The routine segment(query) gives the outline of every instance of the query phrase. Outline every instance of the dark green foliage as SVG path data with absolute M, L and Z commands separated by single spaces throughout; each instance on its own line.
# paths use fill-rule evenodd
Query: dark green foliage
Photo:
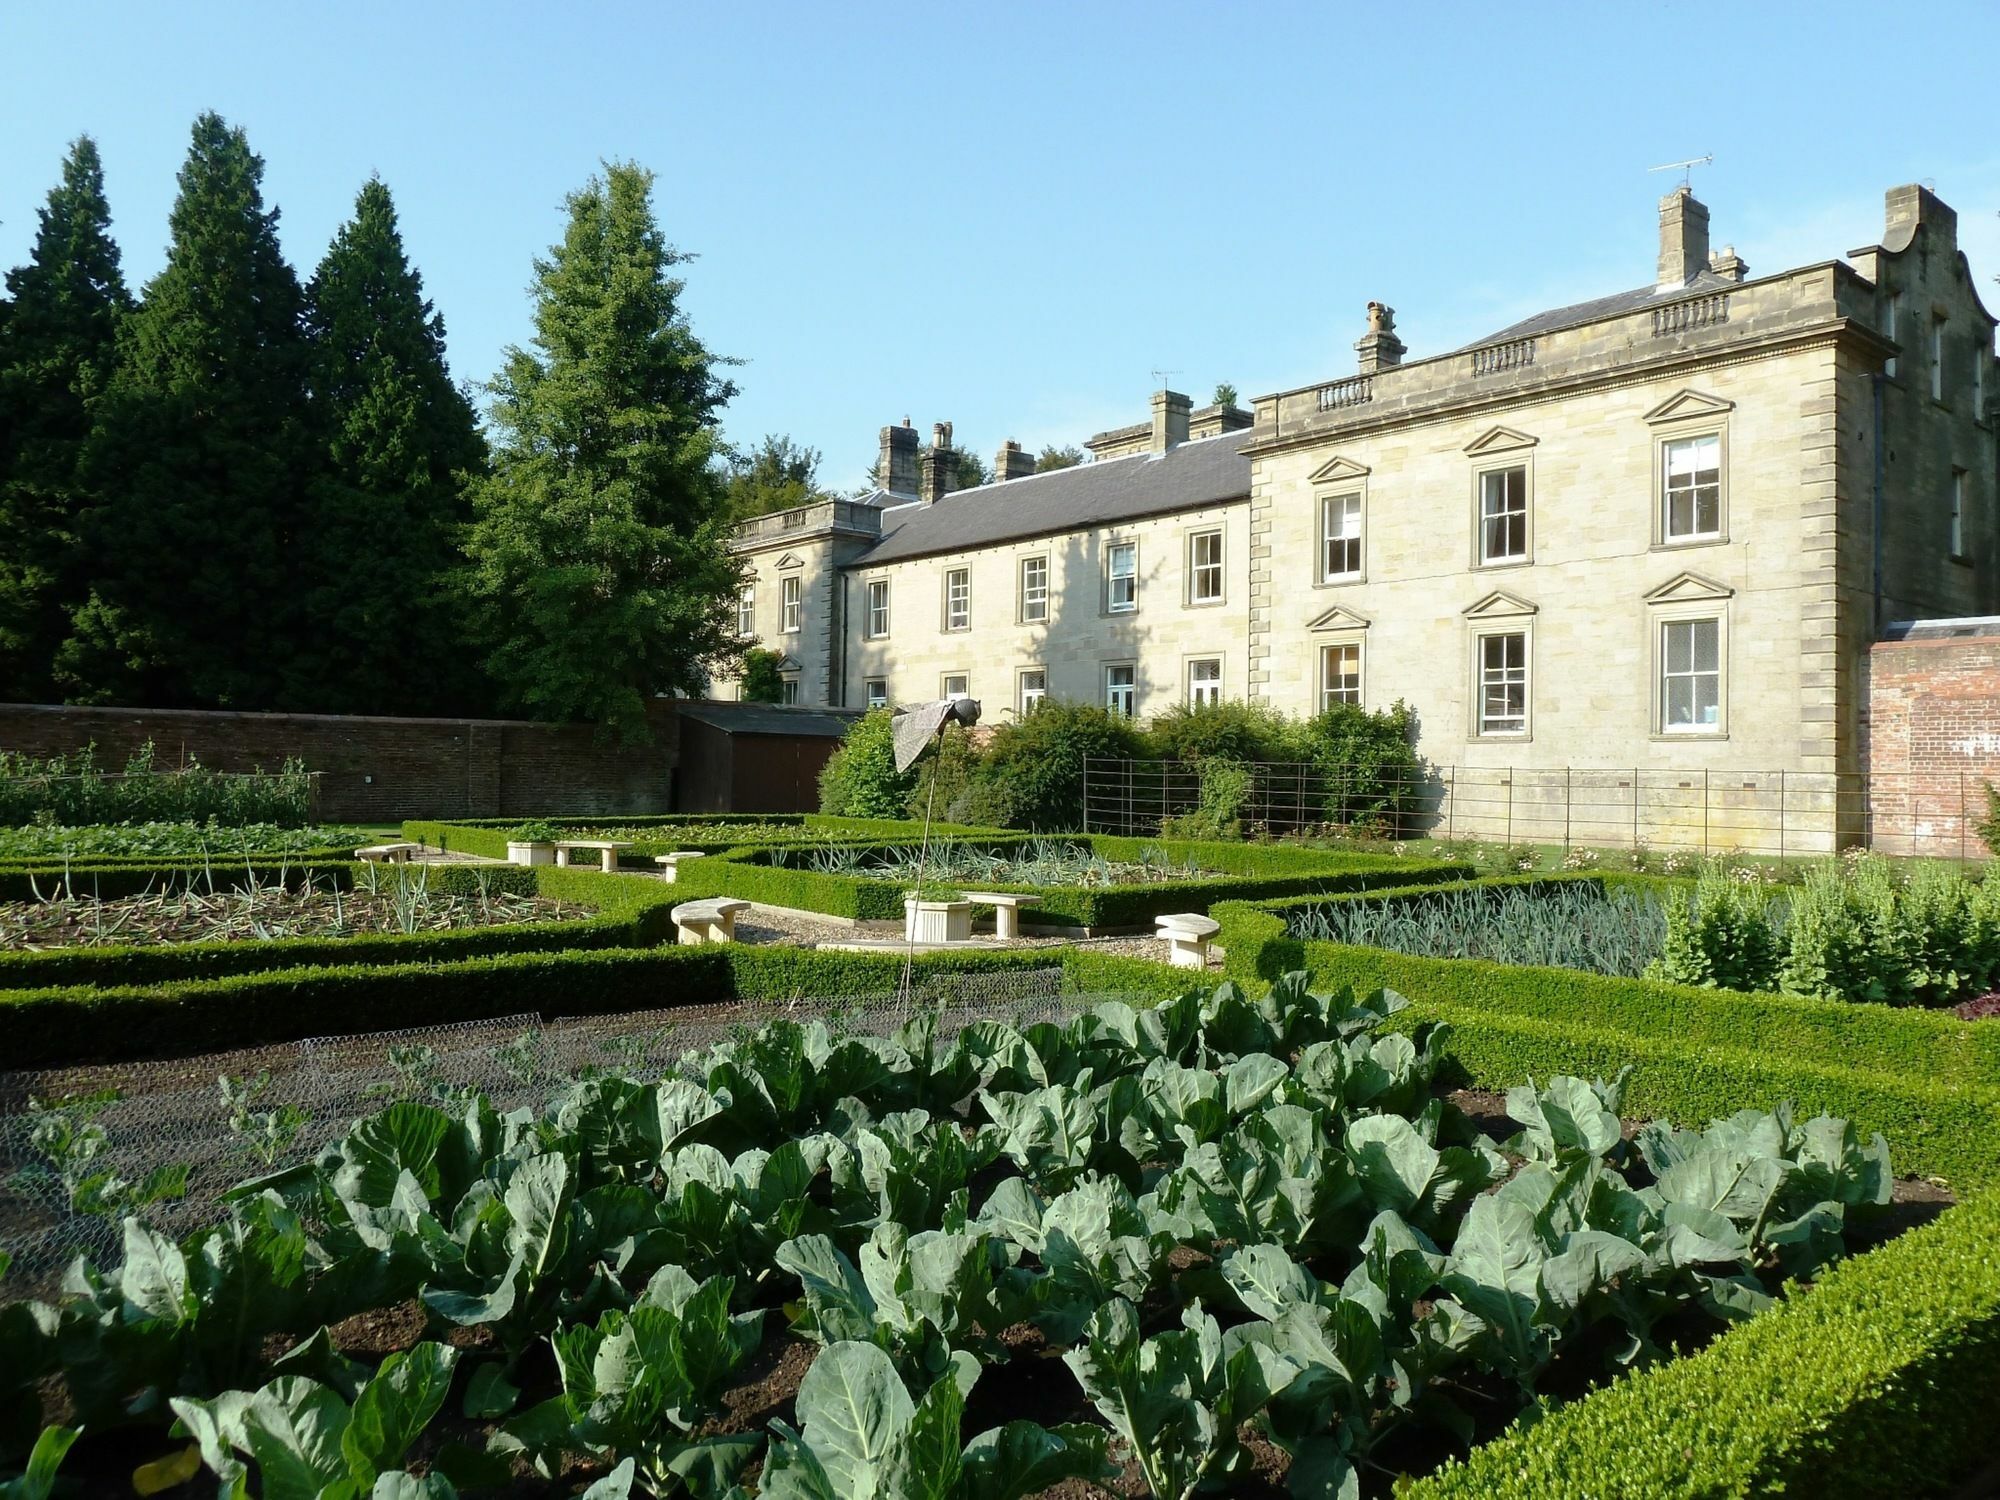
M 77 700 L 131 704 L 265 708 L 283 704 L 286 652 L 273 647 L 301 627 L 291 579 L 305 482 L 315 467 L 304 414 L 307 367 L 300 289 L 278 246 L 276 209 L 266 209 L 261 192 L 263 165 L 242 134 L 211 112 L 198 119 L 172 216 L 167 262 L 122 330 L 116 372 L 101 403 L 85 461 L 85 481 L 94 498 L 81 530 L 92 582 L 58 662 L 58 676 Z
M 1225 381 L 1217 384 L 1211 397 L 1211 403 L 1226 408 L 1232 408 L 1237 405 L 1239 398 L 1237 389 L 1232 383 Z
M 934 750 L 915 766 L 916 780 L 906 805 L 909 818 L 921 821 L 928 815 L 941 822 L 968 822 L 972 784 L 981 763 L 981 752 L 968 731 L 957 725 L 947 725 Z
M 783 700 L 783 682 L 780 667 L 783 657 L 779 652 L 759 647 L 751 649 L 745 653 L 740 681 L 740 695 L 743 701 L 776 704 Z
M 1306 725 L 1265 705 L 1234 701 L 1192 706 L 1177 703 L 1152 719 L 1144 736 L 1149 757 L 1191 764 L 1214 756 L 1238 762 L 1299 762 L 1309 758 L 1311 748 L 1306 736 Z
M 1684 1497 L 1808 1494 L 1830 1500 L 1959 1493 L 1955 1482 L 1992 1457 L 1991 1409 L 2000 1392 L 2000 1271 L 1992 1246 L 2000 1236 L 2000 1195 L 1988 1193 L 1881 1248 L 1833 1268 L 1808 1292 L 1800 1291 L 1694 1354 L 1635 1374 L 1504 1436 L 1404 1491 L 1408 1500 L 1538 1500 L 1557 1495 Z
M 1232 839 L 1241 836 L 1242 819 L 1254 787 L 1254 774 L 1249 766 L 1224 756 L 1212 755 L 1203 758 L 1198 764 L 1199 800 L 1195 811 L 1183 815 L 1162 817 L 1161 824 L 1163 836 L 1197 839 Z
M 1044 832 L 1071 832 L 1083 828 L 1084 796 L 1084 763 L 1089 758 L 1131 758 L 1141 753 L 1142 738 L 1131 721 L 1099 705 L 1047 699 L 1030 716 L 998 725 L 968 791 L 963 816 L 971 822 Z
M 288 702 L 320 711 L 417 714 L 477 711 L 490 694 L 464 649 L 451 578 L 459 564 L 458 535 L 470 518 L 460 479 L 483 469 L 486 451 L 471 404 L 453 383 L 445 363 L 444 328 L 405 252 L 390 190 L 377 178 L 366 183 L 306 291 L 306 324 L 311 337 L 312 430 L 326 462 L 310 488 L 300 534 L 300 602 L 313 627 L 294 648 Z
M 219 823 L 224 825 L 271 824 L 297 828 L 311 821 L 312 781 L 302 761 L 288 761 L 277 773 L 225 773 L 209 770 L 193 760 L 177 767 L 158 768 L 150 740 L 115 773 L 97 766 L 92 745 L 72 756 L 43 759 L 0 750 L 0 824 L 47 822 L 63 825 L 160 822 Z
M 654 855 L 680 850 L 716 853 L 731 849 L 858 840 L 915 839 L 922 834 L 921 824 L 897 818 L 836 817 L 817 813 L 611 816 L 541 819 L 561 836 L 604 837 L 611 828 L 635 846 L 620 853 L 623 865 L 652 871 Z M 493 859 L 506 859 L 509 834 L 520 825 L 514 820 L 486 819 L 447 823 L 413 819 L 402 824 L 403 839 Z M 1007 834 L 1007 830 L 978 828 L 939 822 L 932 828 L 934 835 L 956 837 Z
M 1044 446 L 1036 457 L 1035 469 L 1038 474 L 1081 465 L 1086 459 L 1082 450 L 1072 445 L 1060 447 L 1051 444 Z
M 892 711 L 885 708 L 868 712 L 849 729 L 840 746 L 823 766 L 819 779 L 821 812 L 829 815 L 895 818 L 903 815 L 917 779 L 915 771 L 896 772 L 892 732 Z
M 676 947 L 513 952 L 454 961 L 308 967 L 136 986 L 91 986 L 0 991 L 0 1054 L 21 1068 L 83 1060 L 182 1056 L 205 1051 L 289 1041 L 336 1030 L 343 1034 L 449 1024 L 514 1014 L 589 1015 L 656 1009 L 659 1005 L 894 994 L 904 969 L 902 956 L 732 944 Z M 917 955 L 914 968 L 920 986 L 938 976 L 1064 967 L 1068 991 L 1172 995 L 1185 989 L 1186 973 L 1141 960 L 1068 949 L 1059 952 L 998 950 Z
M 51 663 L 68 630 L 68 615 L 84 585 L 75 531 L 86 500 L 79 468 L 97 403 L 102 398 L 115 364 L 118 330 L 130 307 L 110 226 L 96 144 L 86 135 L 72 144 L 58 184 L 42 209 L 30 262 L 6 274 L 11 300 L 0 328 L 0 698 L 43 702 L 56 693 Z
M 1365 829 L 1398 838 L 1423 804 L 1424 770 L 1414 748 L 1414 714 L 1401 700 L 1386 711 L 1370 711 L 1347 703 L 1330 707 L 1305 725 L 1306 756 L 1326 788 L 1321 809 L 1324 821 L 1343 827 Z
M 725 499 L 732 522 L 807 505 L 828 497 L 816 482 L 821 456 L 819 450 L 794 444 L 788 435 L 767 434 L 756 448 L 746 451 L 731 451 L 726 457 Z
M 630 740 L 645 738 L 645 703 L 658 692 L 699 692 L 713 668 L 734 664 L 739 647 L 732 617 L 741 571 L 727 550 L 728 524 L 715 465 L 717 410 L 735 391 L 688 324 L 672 268 L 687 259 L 664 240 L 649 204 L 653 175 L 631 164 L 615 163 L 570 199 L 565 239 L 535 264 L 533 349 L 514 348 L 492 385 L 493 471 L 474 485 L 468 588 L 488 670 L 515 706 L 541 719 L 594 721 Z

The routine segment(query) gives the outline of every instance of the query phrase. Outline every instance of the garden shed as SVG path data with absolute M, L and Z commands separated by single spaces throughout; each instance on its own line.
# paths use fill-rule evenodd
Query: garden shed
M 743 702 L 697 700 L 681 702 L 676 810 L 685 813 L 771 813 L 817 811 L 819 772 L 860 712 Z

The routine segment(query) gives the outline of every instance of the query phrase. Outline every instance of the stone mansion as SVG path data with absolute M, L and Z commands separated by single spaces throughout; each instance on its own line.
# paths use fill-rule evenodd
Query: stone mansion
M 1707 209 L 1683 186 L 1661 202 L 1658 268 L 1643 287 L 1541 313 L 1464 349 L 1408 360 L 1390 308 L 1371 303 L 1354 373 L 1257 398 L 1250 413 L 1157 392 L 1148 422 L 1091 438 L 1092 462 L 1040 475 L 1015 443 L 998 453 L 994 483 L 955 493 L 948 425 L 924 453 L 909 422 L 882 430 L 878 492 L 761 517 L 741 525 L 741 634 L 781 653 L 789 699 L 852 708 L 969 693 L 993 721 L 1048 696 L 1092 700 L 1143 718 L 1173 703 L 1245 698 L 1304 715 L 1334 703 L 1412 706 L 1428 760 L 1472 767 L 1705 767 L 1832 773 L 1859 769 L 1867 653 L 1892 621 L 1988 615 L 2000 608 L 1994 333 L 1946 205 L 1923 187 L 1889 191 L 1882 243 L 1797 269 L 1757 277 L 1728 247 L 1711 253 Z

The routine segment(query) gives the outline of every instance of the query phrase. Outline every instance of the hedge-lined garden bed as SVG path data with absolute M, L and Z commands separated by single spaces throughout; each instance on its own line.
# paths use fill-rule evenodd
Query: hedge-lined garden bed
M 0 1056 L 18 1068 L 170 1056 L 291 1041 L 311 1036 L 429 1027 L 531 1012 L 550 1017 L 610 1014 L 667 1007 L 887 994 L 898 986 L 905 960 L 898 955 L 823 951 L 784 946 L 729 944 L 682 947 L 515 952 L 454 962 L 326 965 L 141 985 L 89 985 L 0 992 Z M 996 950 L 919 954 L 914 961 L 917 980 L 941 974 L 994 974 L 1062 967 L 1067 990 L 1167 997 L 1187 989 L 1188 975 L 1160 964 L 1078 949 Z
M 1172 878 L 1127 885 L 1057 887 L 987 881 L 964 882 L 966 887 L 1034 896 L 1034 903 L 1020 910 L 1024 924 L 1098 931 L 1147 927 L 1159 914 L 1206 911 L 1218 902 L 1408 886 L 1425 881 L 1463 881 L 1471 872 L 1467 866 L 1417 862 L 1389 856 L 1343 854 L 1256 844 L 1075 835 L 1062 841 L 1089 848 L 1109 861 L 1137 862 L 1150 857 L 1204 872 L 1194 878 Z M 693 862 L 677 871 L 677 888 L 691 897 L 734 896 L 762 903 L 859 920 L 901 920 L 907 881 L 780 866 L 781 853 L 755 849 L 730 851 Z M 955 839 L 949 845 L 990 852 L 1021 851 L 1033 842 L 1026 835 L 1003 839 Z M 863 853 L 909 847 L 901 841 L 843 844 Z
M 263 883 L 315 881 L 351 889 L 357 879 L 396 879 L 415 871 L 439 893 L 470 896 L 504 890 L 572 904 L 589 911 L 573 919 L 444 931 L 114 947 L 100 946 L 0 952 L 0 990 L 74 986 L 146 986 L 324 964 L 344 967 L 442 962 L 506 953 L 645 947 L 672 940 L 671 907 L 681 896 L 673 886 L 573 868 L 456 866 L 367 866 L 345 862 L 255 867 L 250 876 Z M 208 876 L 198 867 L 168 866 L 71 874 L 71 888 L 80 896 L 121 896 Z M 0 872 L 0 898 L 35 900 L 33 875 Z M 45 898 L 59 887 L 62 876 L 43 871 L 38 889 Z M 244 874 L 236 868 L 212 872 L 220 888 Z
M 1993 1458 L 1992 1408 L 2000 1396 L 2000 1195 L 1988 1193 L 1829 1272 L 1698 1352 L 1637 1373 L 1476 1449 L 1469 1458 L 1399 1492 L 1408 1500 L 1548 1500 L 1556 1496 L 1640 1497 L 1646 1500 L 1807 1493 L 1824 1500 L 1950 1494 L 1954 1483 Z
M 560 817 L 533 820 L 556 830 L 560 837 L 629 839 L 634 846 L 619 853 L 621 864 L 651 870 L 655 855 L 683 850 L 712 854 L 738 848 L 821 843 L 862 839 L 921 839 L 923 824 L 900 819 L 837 817 L 818 814 L 717 814 L 691 815 Z M 401 825 L 404 839 L 436 848 L 493 859 L 507 859 L 507 844 L 525 820 L 517 819 L 411 820 Z M 945 837 L 1004 835 L 1008 830 L 933 823 L 932 835 Z

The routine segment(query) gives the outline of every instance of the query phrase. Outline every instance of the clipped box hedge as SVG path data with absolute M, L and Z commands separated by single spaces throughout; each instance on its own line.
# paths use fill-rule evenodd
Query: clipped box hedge
M 0 953 L 0 990 L 90 985 L 131 987 L 200 980 L 325 964 L 343 967 L 443 962 L 507 953 L 648 947 L 674 939 L 671 908 L 680 897 L 675 886 L 575 868 L 450 865 L 417 865 L 433 888 L 445 894 L 473 895 L 484 880 L 489 890 L 541 896 L 595 909 L 574 919 L 429 932 L 69 948 Z M 257 872 L 259 880 L 283 880 L 295 887 L 308 876 L 350 889 L 366 867 L 349 862 L 286 867 Z M 182 874 L 159 869 L 134 873 L 132 890 L 101 894 L 130 894 Z M 233 871 L 216 871 L 217 884 L 226 885 Z
M 532 820 L 546 822 L 560 832 L 583 835 L 597 829 L 619 828 L 658 834 L 633 840 L 633 847 L 620 852 L 621 864 L 650 869 L 656 854 L 685 850 L 714 854 L 741 848 L 760 847 L 775 842 L 754 832 L 771 825 L 798 829 L 797 836 L 781 841 L 786 848 L 818 841 L 881 840 L 913 841 L 923 837 L 923 824 L 907 820 L 842 817 L 818 814 L 718 814 L 686 815 L 559 817 Z M 528 818 L 445 820 L 409 820 L 402 825 L 402 838 L 437 848 L 505 861 L 512 832 Z M 1011 831 L 941 823 L 932 825 L 932 837 L 1007 835 Z M 675 830 L 736 825 L 746 830 L 742 839 L 686 838 Z
M 1320 985 L 1368 990 L 1384 986 L 1429 1003 L 1451 1004 L 1470 1011 L 1664 1039 L 1686 1047 L 1727 1047 L 1787 1056 L 1865 1071 L 1905 1074 L 1946 1086 L 2000 1092 L 2000 1023 L 1961 1020 L 1947 1011 L 1698 987 L 1477 959 L 1437 959 L 1360 946 L 1304 941 L 1287 936 L 1282 903 L 1229 904 L 1214 909 L 1231 976 L 1267 979 L 1302 968 Z
M 14 1069 L 164 1057 L 294 1041 L 310 1036 L 429 1027 L 524 1013 L 560 1016 L 611 1014 L 671 1007 L 888 994 L 896 989 L 906 960 L 895 954 L 824 952 L 789 946 L 718 945 L 516 953 L 445 963 L 305 967 L 145 986 L 84 986 L 0 992 L 0 1056 Z M 1071 949 L 998 950 L 918 954 L 913 963 L 919 981 L 941 974 L 989 974 L 1063 967 L 1068 992 L 1132 994 L 1164 999 L 1202 982 L 1184 972 L 1142 960 Z
M 1974 1493 L 1955 1484 L 1995 1455 L 1992 1408 L 2000 1396 L 2000 1195 L 1987 1193 L 1861 1256 L 1834 1265 L 1811 1289 L 1795 1287 L 1778 1305 L 1735 1327 L 1696 1353 L 1635 1373 L 1479 1447 L 1469 1457 L 1397 1491 L 1406 1500 L 1550 1500 L 1555 1497 L 1705 1500 L 1754 1495 L 1810 1494 L 1818 1500 L 1852 1500 Z
M 1328 894 L 1433 881 L 1463 881 L 1474 872 L 1466 865 L 1245 843 L 1141 839 L 1096 835 L 1064 835 L 1054 841 L 1083 845 L 1110 860 L 1138 861 L 1145 853 L 1193 863 L 1217 873 L 1194 878 L 1131 885 L 1054 887 L 983 881 L 965 887 L 1034 896 L 1034 904 L 1021 908 L 1021 919 L 1028 925 L 1088 929 L 1149 928 L 1155 917 L 1172 912 L 1204 912 L 1217 903 L 1289 895 Z M 866 875 L 839 875 L 773 866 L 767 849 L 742 849 L 692 862 L 676 871 L 676 888 L 691 898 L 725 896 L 859 920 L 901 921 L 907 882 Z M 1018 834 L 1006 839 L 973 838 L 933 841 L 992 852 L 1027 847 L 1037 840 Z M 844 847 L 879 849 L 909 846 L 905 841 L 873 841 Z

